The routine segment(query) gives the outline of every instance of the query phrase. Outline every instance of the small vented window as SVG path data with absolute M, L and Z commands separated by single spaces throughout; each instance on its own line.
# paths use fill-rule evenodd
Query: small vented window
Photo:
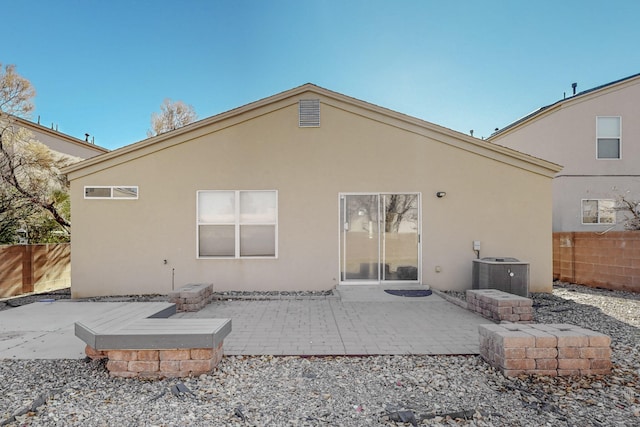
M 138 186 L 84 186 L 84 199 L 138 199 Z
M 319 99 L 303 99 L 299 101 L 299 127 L 320 127 L 320 103 Z

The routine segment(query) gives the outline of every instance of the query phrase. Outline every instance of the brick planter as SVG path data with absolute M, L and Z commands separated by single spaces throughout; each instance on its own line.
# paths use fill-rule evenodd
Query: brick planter
M 182 377 L 201 374 L 209 372 L 220 362 L 223 354 L 223 340 L 231 331 L 231 319 L 193 319 L 167 318 L 175 313 L 176 308 L 175 304 L 155 302 L 156 303 L 125 303 L 103 315 L 95 318 L 75 322 L 75 335 L 87 344 L 85 351 L 88 357 L 95 359 L 108 358 L 107 368 L 112 376 L 145 378 Z
M 506 377 L 527 374 L 553 376 L 594 375 L 605 375 L 611 373 L 611 340 L 609 336 L 586 329 L 567 324 L 492 324 L 479 326 L 481 356 L 491 365 L 500 370 Z
M 223 355 L 223 346 L 222 342 L 215 348 L 180 349 L 138 350 L 108 350 L 98 351 L 87 345 L 85 353 L 93 359 L 108 358 L 107 366 L 110 376 L 117 377 L 152 379 L 196 376 L 211 372 L 221 360 Z
M 467 308 L 479 314 L 488 319 L 497 321 L 520 322 L 527 323 L 533 321 L 533 313 L 532 300 L 521 296 L 515 295 L 494 289 L 481 289 L 479 290 L 467 290 L 466 294 Z
M 190 284 L 169 293 L 169 302 L 176 304 L 176 310 L 179 312 L 195 312 L 200 310 L 206 306 L 212 300 L 213 284 Z

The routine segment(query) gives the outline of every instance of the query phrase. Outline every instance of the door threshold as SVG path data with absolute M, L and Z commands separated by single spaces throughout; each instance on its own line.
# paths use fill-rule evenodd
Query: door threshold
M 336 292 L 342 301 L 351 302 L 399 301 L 399 297 L 391 295 L 385 292 L 386 289 L 419 290 L 428 290 L 430 286 L 414 283 L 403 284 L 399 283 L 388 284 L 370 284 L 366 285 L 344 284 L 340 284 L 336 286 Z
M 354 288 L 391 289 L 423 289 L 427 290 L 431 287 L 428 285 L 411 282 L 406 283 L 398 282 L 367 283 L 343 283 L 336 284 L 336 290 L 340 290 L 342 288 L 347 288 L 349 289 Z
M 418 283 L 406 283 L 393 282 L 389 283 L 383 283 L 379 285 L 385 289 L 398 289 L 425 290 L 429 290 L 430 286 Z

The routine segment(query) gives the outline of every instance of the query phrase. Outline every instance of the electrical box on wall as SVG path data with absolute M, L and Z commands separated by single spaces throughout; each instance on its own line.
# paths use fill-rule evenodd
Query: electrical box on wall
M 476 251 L 480 251 L 481 247 L 481 242 L 477 240 L 473 241 L 473 250 Z

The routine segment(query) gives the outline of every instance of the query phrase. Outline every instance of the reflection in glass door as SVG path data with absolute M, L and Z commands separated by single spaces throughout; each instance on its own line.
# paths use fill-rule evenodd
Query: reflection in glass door
M 341 261 L 341 282 L 360 283 L 379 283 L 385 281 L 419 281 L 419 193 L 370 193 L 368 194 L 340 194 L 340 218 L 341 228 L 340 239 Z
M 384 214 L 382 225 L 382 240 L 381 244 L 382 274 L 381 281 L 418 281 L 419 249 L 419 220 L 418 209 L 419 203 L 418 194 L 381 194 L 381 204 Z
M 343 227 L 341 235 L 342 265 L 341 277 L 343 281 L 379 282 L 379 241 L 380 237 L 379 228 L 379 196 L 375 194 L 354 194 L 341 196 L 341 222 Z

